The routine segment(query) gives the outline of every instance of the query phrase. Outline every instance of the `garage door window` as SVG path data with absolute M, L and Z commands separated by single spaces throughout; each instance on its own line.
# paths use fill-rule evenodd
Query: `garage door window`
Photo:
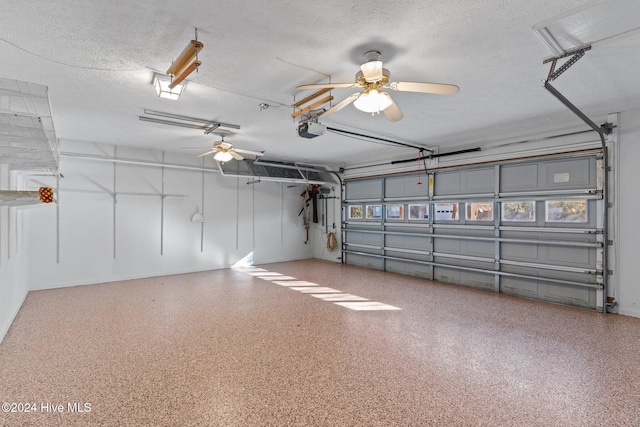
M 458 220 L 458 203 L 435 203 L 435 220 Z
M 351 205 L 353 206 L 349 206 L 349 216 L 348 214 L 349 219 L 363 219 L 363 206 L 361 205 Z
M 580 223 L 587 223 L 587 204 L 586 200 L 555 200 L 555 201 L 546 201 L 546 222 L 557 222 Z
M 466 220 L 481 221 L 493 221 L 493 202 L 470 202 L 466 204 Z
M 514 202 L 503 202 L 501 216 L 502 221 L 531 222 L 535 222 L 536 218 L 535 213 L 535 201 L 516 201 Z
M 429 220 L 429 204 L 409 204 L 409 220 Z
M 404 205 L 400 204 L 394 205 L 396 204 L 392 205 L 387 205 L 386 208 L 386 217 L 387 219 L 396 220 L 403 220 L 404 218 Z
M 382 217 L 382 206 L 380 205 L 367 205 L 366 208 L 366 219 L 381 219 Z

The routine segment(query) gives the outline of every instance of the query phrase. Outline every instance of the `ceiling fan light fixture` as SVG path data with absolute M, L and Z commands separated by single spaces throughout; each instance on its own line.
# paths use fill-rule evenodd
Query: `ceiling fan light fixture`
M 369 113 L 378 113 L 389 107 L 392 103 L 392 101 L 388 94 L 381 92 L 377 89 L 373 89 L 361 94 L 353 103 L 355 107 L 361 111 Z
M 233 159 L 233 158 L 232 154 L 227 151 L 219 151 L 214 155 L 214 159 L 220 162 L 227 162 Z
M 170 86 L 172 82 L 170 77 L 156 73 L 154 73 L 153 84 L 157 94 L 159 97 L 173 100 L 177 100 L 181 94 L 186 84 L 186 83 L 177 84 L 172 88 Z
M 382 61 L 378 60 L 374 60 L 366 62 L 361 65 L 361 70 L 366 81 L 369 82 L 375 82 L 380 81 L 383 77 L 383 65 Z

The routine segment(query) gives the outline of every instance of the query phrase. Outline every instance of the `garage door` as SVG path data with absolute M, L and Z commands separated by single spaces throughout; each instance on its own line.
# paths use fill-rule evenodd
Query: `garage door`
M 433 171 L 419 184 L 416 174 L 397 175 L 345 181 L 343 235 L 343 260 L 350 264 L 547 301 L 595 309 L 601 303 L 602 275 L 603 172 L 601 150 L 593 150 L 560 156 L 552 156 L 530 160 L 506 161 L 478 166 Z

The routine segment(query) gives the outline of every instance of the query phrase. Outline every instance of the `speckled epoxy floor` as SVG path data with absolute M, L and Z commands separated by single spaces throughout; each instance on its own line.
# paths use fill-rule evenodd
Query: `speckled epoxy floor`
M 35 404 L 35 413 L 0 413 L 1 426 L 296 426 L 426 426 L 430 425 L 565 426 L 640 425 L 640 319 L 595 313 L 316 260 L 260 265 L 266 270 L 336 290 L 332 295 L 346 294 L 398 308 L 391 310 L 356 311 L 304 292 L 235 269 L 31 292 L 0 348 L 0 401 Z M 86 412 L 69 412 L 69 405 L 83 408 Z M 51 411 L 63 404 L 63 411 Z

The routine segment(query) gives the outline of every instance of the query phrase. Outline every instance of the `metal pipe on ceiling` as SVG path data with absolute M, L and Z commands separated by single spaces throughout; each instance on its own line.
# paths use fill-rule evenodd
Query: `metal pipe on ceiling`
M 68 152 L 61 152 L 61 156 L 71 157 L 84 160 L 102 161 L 115 163 L 130 164 L 145 166 L 189 170 L 198 171 L 219 173 L 218 169 L 200 167 L 168 163 L 153 162 L 141 160 L 117 158 L 103 156 L 84 154 L 80 154 Z

